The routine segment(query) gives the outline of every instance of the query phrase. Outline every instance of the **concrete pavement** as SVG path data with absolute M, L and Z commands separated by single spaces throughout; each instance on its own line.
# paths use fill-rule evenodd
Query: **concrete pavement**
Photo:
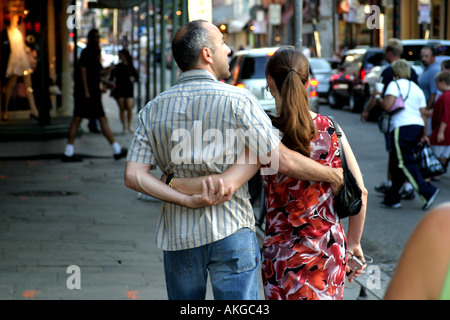
M 80 163 L 62 163 L 59 158 L 50 156 L 16 160 L 5 160 L 0 162 L 0 199 L 1 203 L 0 224 L 0 299 L 7 300 L 34 299 L 92 300 L 167 299 L 162 260 L 162 251 L 155 246 L 155 231 L 160 202 L 143 197 L 124 186 L 123 179 L 125 160 L 114 161 L 110 147 L 102 135 L 86 133 L 77 140 L 75 152 L 87 157 Z M 380 286 L 371 290 L 371 275 L 365 275 L 355 283 L 346 285 L 344 299 L 353 300 L 358 298 L 362 285 L 366 287 L 367 299 L 376 300 L 381 298 L 390 278 L 380 269 Z M 118 108 L 114 100 L 105 95 L 104 106 L 112 129 L 120 143 L 127 148 L 131 134 L 119 134 L 122 130 L 118 117 Z M 214 299 L 209 289 L 207 299 Z M 367 129 L 376 132 L 374 127 L 369 125 Z M 338 121 L 343 125 L 342 117 L 337 116 Z M 262 286 L 260 284 L 260 295 L 263 300 Z M 381 177 L 374 175 L 373 183 Z M 81 125 L 86 129 L 87 121 Z

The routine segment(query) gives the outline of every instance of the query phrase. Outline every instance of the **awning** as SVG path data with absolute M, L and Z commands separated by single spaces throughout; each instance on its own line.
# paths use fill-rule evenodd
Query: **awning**
M 89 4 L 89 8 L 101 8 L 120 9 L 129 9 L 134 7 L 140 4 L 146 0 L 98 0 L 96 1 L 90 1 Z
M 234 33 L 241 32 L 244 27 L 246 26 L 250 19 L 250 15 L 249 14 L 245 14 L 237 19 L 232 20 L 228 25 L 228 33 Z

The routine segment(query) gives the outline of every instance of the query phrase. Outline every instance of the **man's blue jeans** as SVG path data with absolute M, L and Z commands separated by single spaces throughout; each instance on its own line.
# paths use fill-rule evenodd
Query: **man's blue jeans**
M 260 261 L 260 253 L 255 233 L 246 227 L 223 239 L 207 245 L 196 248 L 177 251 L 164 251 L 164 265 L 168 298 L 172 300 L 204 300 L 206 295 L 207 276 L 209 272 L 215 300 L 258 300 L 258 276 L 257 267 Z

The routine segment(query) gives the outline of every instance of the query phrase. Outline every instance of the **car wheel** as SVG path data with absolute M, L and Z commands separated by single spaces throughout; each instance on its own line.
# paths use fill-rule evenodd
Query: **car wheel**
M 329 104 L 332 109 L 340 109 L 343 107 L 342 98 L 340 98 L 336 97 L 336 94 L 334 90 L 330 90 L 329 94 L 328 95 L 328 100 Z
M 354 94 L 350 94 L 348 101 L 349 110 L 353 112 L 353 111 L 355 107 L 355 98 Z

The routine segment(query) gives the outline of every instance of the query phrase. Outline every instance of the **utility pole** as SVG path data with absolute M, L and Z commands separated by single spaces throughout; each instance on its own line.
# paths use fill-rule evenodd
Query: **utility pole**
M 295 28 L 294 32 L 295 40 L 295 46 L 298 50 L 302 50 L 303 44 L 302 36 L 303 22 L 303 0 L 295 0 L 294 6 L 294 12 Z

